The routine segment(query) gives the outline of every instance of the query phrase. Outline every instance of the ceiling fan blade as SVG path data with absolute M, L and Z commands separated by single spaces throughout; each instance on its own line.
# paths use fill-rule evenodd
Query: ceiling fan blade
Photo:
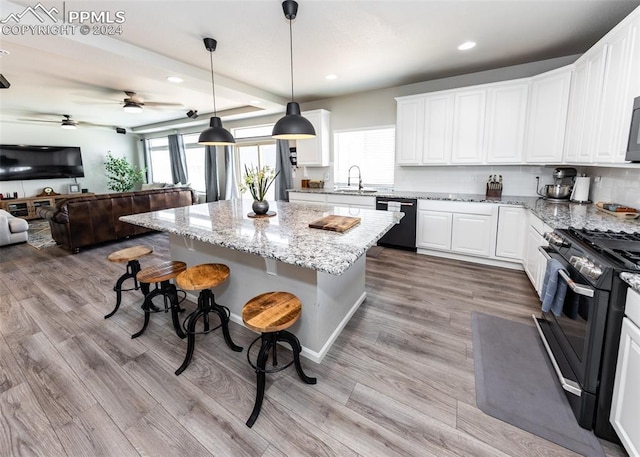
M 40 119 L 22 118 L 18 118 L 19 121 L 35 122 L 48 123 L 58 123 L 58 124 L 62 121 L 58 120 L 48 120 Z
M 184 105 L 180 103 L 173 103 L 153 102 L 147 102 L 143 103 L 144 106 L 155 107 L 165 107 L 170 108 L 168 107 L 180 108 L 184 108 Z

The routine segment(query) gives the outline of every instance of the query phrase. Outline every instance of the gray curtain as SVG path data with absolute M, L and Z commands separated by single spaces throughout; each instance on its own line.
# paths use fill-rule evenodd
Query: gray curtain
M 206 193 L 206 202 L 211 202 L 218 201 L 220 198 L 218 183 L 218 171 L 216 151 L 216 146 L 205 146 L 205 171 Z
M 224 194 L 222 198 L 226 200 L 231 200 L 239 198 L 239 193 L 237 185 L 237 181 L 236 172 L 234 165 L 233 155 L 235 147 L 231 146 L 226 146 L 224 151 L 225 163 L 225 189 Z
M 292 166 L 289 159 L 290 153 L 288 140 L 276 140 L 276 172 L 280 172 L 275 181 L 275 199 L 281 201 L 288 201 L 288 194 L 287 189 L 293 188 Z
M 172 177 L 174 184 L 178 183 L 187 184 L 188 182 L 186 167 L 186 160 L 184 143 L 181 135 L 176 134 L 168 135 L 168 143 L 170 158 Z
M 151 171 L 150 162 L 150 149 L 149 140 L 145 138 L 144 140 L 143 138 L 144 159 L 145 165 L 145 182 L 150 184 L 152 177 L 150 178 Z

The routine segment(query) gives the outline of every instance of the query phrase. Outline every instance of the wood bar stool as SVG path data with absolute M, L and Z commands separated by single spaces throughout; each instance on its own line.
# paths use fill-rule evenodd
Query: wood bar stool
M 174 328 L 177 334 L 181 338 L 185 338 L 186 336 L 182 329 L 178 313 L 184 311 L 179 305 L 178 290 L 170 281 L 186 270 L 186 263 L 179 261 L 168 261 L 152 266 L 143 269 L 137 273 L 136 278 L 139 283 L 148 285 L 155 284 L 155 288 L 146 294 L 142 307 L 144 311 L 144 323 L 142 329 L 131 337 L 136 338 L 143 334 L 147 327 L 150 319 L 150 314 L 153 312 L 163 311 L 153 305 L 153 298 L 160 295 L 164 297 L 164 312 L 167 313 L 170 309 Z
M 211 288 L 221 284 L 230 276 L 230 271 L 227 265 L 217 264 L 203 264 L 188 268 L 176 277 L 176 283 L 181 289 L 190 290 L 199 290 L 197 309 L 185 319 L 184 326 L 187 337 L 187 353 L 181 366 L 176 370 L 175 374 L 180 375 L 190 363 L 194 350 L 196 334 L 205 334 L 222 327 L 223 335 L 226 343 L 233 351 L 240 352 L 244 349 L 234 344 L 230 336 L 228 326 L 230 313 L 228 308 L 216 303 Z M 219 316 L 221 323 L 216 327 L 210 329 L 209 320 L 209 312 L 214 312 Z M 199 318 L 203 318 L 203 331 L 196 332 L 196 325 Z
M 244 305 L 242 312 L 242 318 L 245 326 L 262 334 L 252 342 L 247 351 L 247 360 L 254 369 L 257 375 L 257 393 L 253 410 L 246 424 L 249 428 L 254 424 L 260 412 L 265 390 L 265 373 L 271 373 L 281 371 L 294 363 L 298 375 L 302 381 L 308 384 L 316 384 L 317 379 L 306 376 L 301 367 L 300 358 L 301 346 L 297 337 L 286 330 L 296 322 L 301 314 L 302 304 L 296 296 L 287 292 L 267 292 L 253 298 Z M 272 366 L 277 367 L 277 345 L 279 341 L 286 342 L 292 347 L 293 355 L 293 360 L 284 366 L 266 370 L 266 363 L 271 349 L 272 351 Z M 257 364 L 253 364 L 250 358 L 251 347 L 260 339 L 262 344 L 257 357 Z
M 116 304 L 114 309 L 108 314 L 104 316 L 105 319 L 114 315 L 119 309 L 121 302 L 121 292 L 141 289 L 145 297 L 149 290 L 148 284 L 139 285 L 136 276 L 141 269 L 138 259 L 152 253 L 153 249 L 147 246 L 139 245 L 112 252 L 107 258 L 110 262 L 119 263 L 127 262 L 126 271 L 117 281 L 113 289 L 116 293 Z M 129 289 L 122 289 L 123 283 L 128 279 L 133 279 L 134 283 L 134 287 Z

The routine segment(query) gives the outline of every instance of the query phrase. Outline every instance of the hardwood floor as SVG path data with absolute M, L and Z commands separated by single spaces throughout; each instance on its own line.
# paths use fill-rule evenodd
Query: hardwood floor
M 181 377 L 173 374 L 184 358 L 187 342 L 176 337 L 168 314 L 154 314 L 146 333 L 136 340 L 129 337 L 142 327 L 141 293 L 125 291 L 120 311 L 107 321 L 102 317 L 114 307 L 115 293 L 111 289 L 125 266 L 106 261 L 109 252 L 142 243 L 154 245 L 154 254 L 145 258 L 142 266 L 170 259 L 167 237 L 160 233 L 84 250 L 75 256 L 58 247 L 39 251 L 25 244 L 0 249 L 0 455 L 7 456 L 317 456 L 576 456 L 572 452 L 482 413 L 475 405 L 471 318 L 474 310 L 528 323 L 540 305 L 525 273 L 384 249 L 378 258 L 367 258 L 367 298 L 320 365 L 303 359 L 306 374 L 319 378 L 314 387 L 300 382 L 293 368 L 269 376 L 263 409 L 252 430 L 244 426 L 254 404 L 255 375 L 246 360 L 246 349 L 256 334 L 233 322 L 230 329 L 234 341 L 246 348 L 241 354 L 228 349 L 219 330 L 197 340 L 193 361 Z M 625 456 L 624 450 L 614 444 L 602 442 L 608 456 Z M 184 302 L 187 312 L 195 308 L 194 303 Z M 281 363 L 290 354 L 282 350 Z

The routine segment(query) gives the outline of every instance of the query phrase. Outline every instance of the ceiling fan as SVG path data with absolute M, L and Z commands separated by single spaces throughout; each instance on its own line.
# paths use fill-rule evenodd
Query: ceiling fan
M 37 119 L 33 118 L 22 118 L 18 120 L 22 121 L 44 123 L 60 123 L 61 128 L 70 130 L 75 129 L 80 126 L 102 127 L 119 130 L 116 127 L 109 125 L 90 123 L 91 122 L 78 121 L 71 118 L 71 115 L 66 114 L 62 115 L 54 114 L 46 114 L 49 116 L 54 116 L 59 117 L 60 115 L 63 119 L 59 120 Z
M 127 96 L 123 101 L 123 111 L 130 113 L 138 113 L 142 112 L 143 106 L 156 107 L 165 107 L 169 108 L 173 107 L 178 108 L 183 108 L 183 105 L 179 103 L 151 102 L 146 102 L 139 96 L 135 92 L 131 91 L 123 91 Z

